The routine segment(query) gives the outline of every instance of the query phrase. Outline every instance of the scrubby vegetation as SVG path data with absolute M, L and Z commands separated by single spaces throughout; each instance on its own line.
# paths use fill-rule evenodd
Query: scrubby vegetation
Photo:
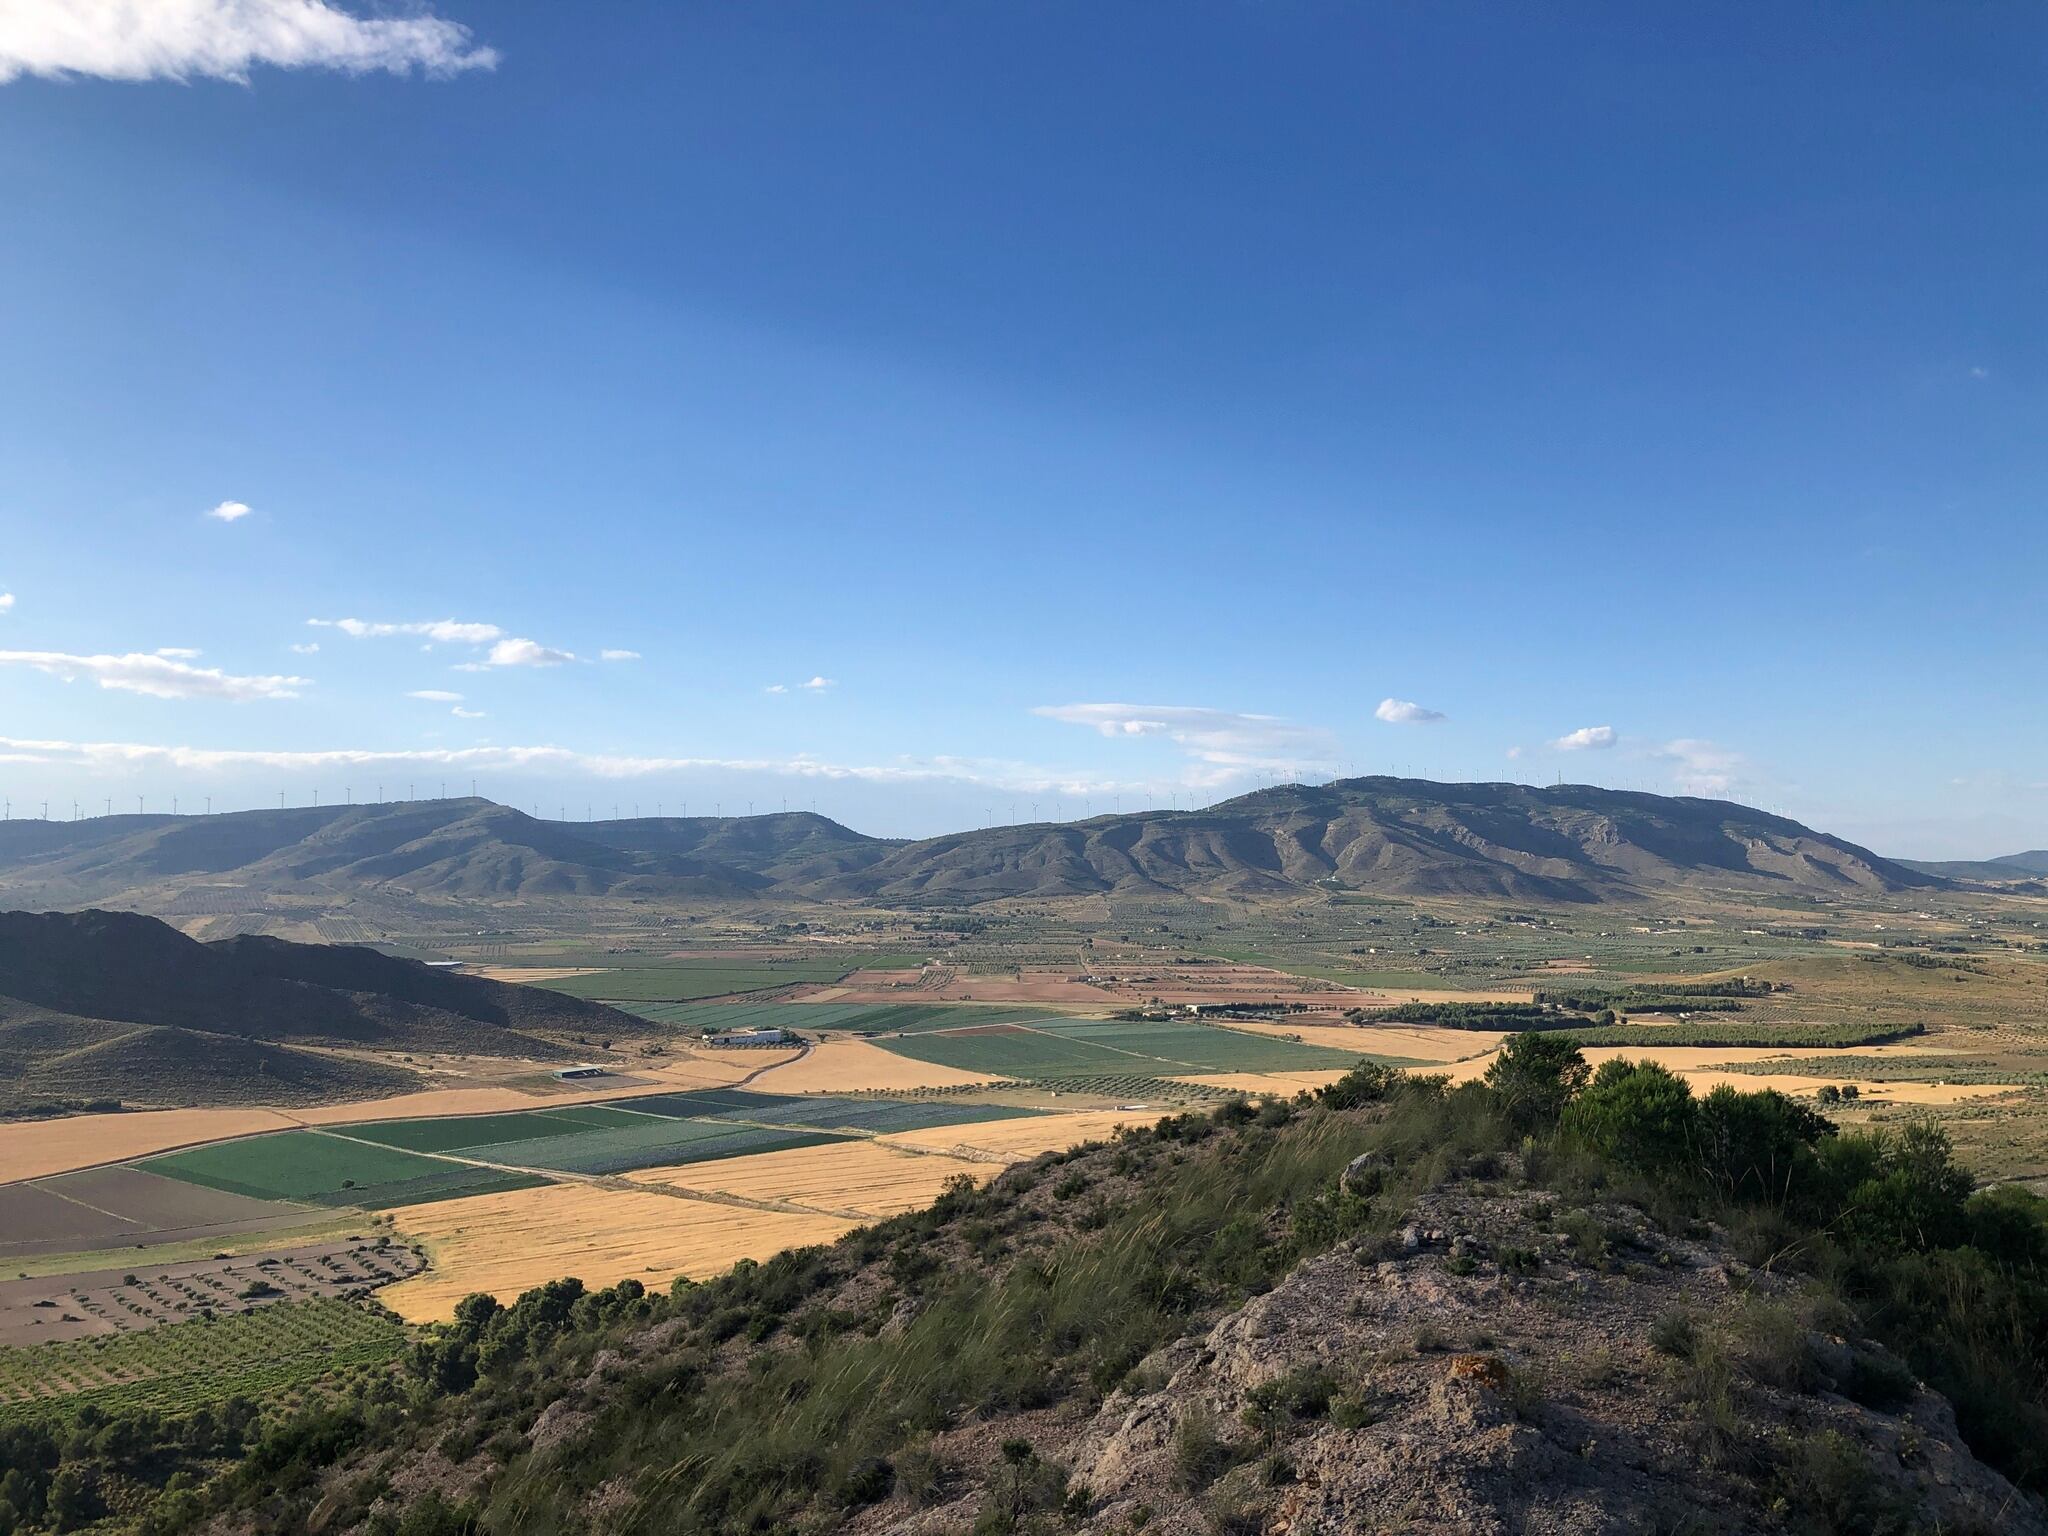
M 2013 1187 L 1978 1192 L 1931 1125 L 1849 1134 L 1781 1094 L 1718 1089 L 1703 1098 L 1659 1066 L 1613 1061 L 1592 1073 L 1571 1039 L 1547 1032 L 1515 1037 L 1483 1081 L 1455 1087 L 1368 1064 L 1314 1097 L 1173 1116 L 1111 1144 L 1036 1160 L 978 1191 L 962 1180 L 930 1208 L 663 1295 L 555 1282 L 505 1308 L 479 1296 L 419 1343 L 401 1370 L 369 1374 L 267 1416 L 56 1424 L 11 1453 L 2 1530 L 64 1529 L 119 1497 L 149 1533 L 183 1530 L 208 1512 L 234 1511 L 242 1529 L 300 1530 L 318 1502 L 324 1529 L 419 1533 L 826 1531 L 857 1508 L 900 1495 L 927 1507 L 980 1488 L 979 1531 L 1052 1530 L 1089 1509 L 1092 1494 L 1030 1440 L 1011 1438 L 971 1469 L 932 1449 L 935 1434 L 1142 1385 L 1154 1353 L 1276 1285 L 1304 1259 L 1345 1243 L 1389 1241 L 1420 1197 L 1468 1176 L 1511 1177 L 1572 1210 L 1625 1197 L 1675 1230 L 1715 1221 L 1752 1265 L 1795 1272 L 1898 1358 L 1872 1351 L 1852 1375 L 1854 1390 L 1882 1400 L 1913 1390 L 1907 1369 L 1948 1394 L 1976 1454 L 2031 1488 L 2048 1480 L 2048 1219 L 2043 1202 Z M 1791 1332 L 1765 1313 L 1732 1345 L 1683 1315 L 1657 1324 L 1655 1346 L 1696 1380 L 1703 1425 L 1787 1507 L 1854 1494 L 1831 1444 L 1756 1437 L 1729 1396 L 1730 1348 L 1791 1380 L 1803 1369 Z M 1275 1381 L 1252 1398 L 1261 1484 L 1278 1487 L 1291 1475 L 1281 1441 L 1294 1422 L 1371 1423 L 1373 1402 L 1312 1372 Z M 1176 1474 L 1190 1497 L 1231 1470 L 1241 1437 L 1195 1414 L 1175 1429 Z M 1566 1215 L 1555 1226 L 1596 1258 L 1626 1241 L 1589 1215 Z M 1515 1389 L 1533 1412 L 1541 1384 L 1530 1377 Z

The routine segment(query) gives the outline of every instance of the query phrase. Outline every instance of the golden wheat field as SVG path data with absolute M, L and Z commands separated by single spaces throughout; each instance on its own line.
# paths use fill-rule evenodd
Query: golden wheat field
M 994 1077 L 903 1057 L 860 1039 L 837 1039 L 816 1045 L 807 1056 L 766 1072 L 750 1086 L 771 1093 L 841 1092 L 866 1089 L 905 1090 L 926 1087 L 972 1086 L 1002 1081 Z
M 1000 1172 L 1003 1165 L 893 1148 L 871 1140 L 809 1147 L 677 1167 L 645 1169 L 625 1175 L 630 1181 L 726 1194 L 749 1199 L 790 1203 L 823 1213 L 877 1219 L 928 1206 L 954 1177 L 966 1176 L 980 1184 Z
M 297 1123 L 289 1114 L 276 1110 L 215 1108 L 92 1114 L 0 1125 L 0 1183 L 55 1174 L 207 1142 L 288 1128 Z
M 595 1289 L 633 1277 L 652 1289 L 666 1287 L 678 1274 L 699 1278 L 723 1272 L 742 1258 L 765 1259 L 786 1248 L 831 1241 L 861 1223 L 839 1217 L 758 1210 L 669 1196 L 580 1185 L 554 1185 L 401 1208 L 390 1213 L 397 1233 L 426 1245 L 431 1261 L 427 1272 L 379 1291 L 378 1298 L 410 1322 L 447 1319 L 462 1296 L 483 1290 L 509 1304 L 520 1292 L 552 1279 L 573 1275 Z
M 1433 1062 L 1448 1062 L 1492 1052 L 1506 1036 L 1500 1031 L 1450 1029 L 1425 1025 L 1371 1024 L 1360 1027 L 1231 1020 L 1227 1028 L 1284 1038 L 1297 1038 L 1307 1044 L 1366 1055 L 1397 1057 Z
M 873 1139 L 879 1144 L 911 1147 L 979 1160 L 1021 1161 L 1048 1151 L 1061 1151 L 1087 1141 L 1107 1139 L 1121 1125 L 1150 1125 L 1165 1112 L 1153 1109 L 1137 1111 L 1085 1111 L 1046 1115 L 960 1126 L 941 1126 L 888 1134 Z

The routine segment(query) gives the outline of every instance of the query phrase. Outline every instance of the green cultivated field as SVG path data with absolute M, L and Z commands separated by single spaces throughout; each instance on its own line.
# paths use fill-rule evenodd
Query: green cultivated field
M 491 1160 L 521 1162 L 516 1143 L 633 1123 L 637 1117 L 626 1111 L 593 1105 L 519 1113 L 354 1124 L 336 1128 L 355 1138 L 398 1149 L 424 1153 L 474 1151 L 482 1156 L 494 1148 L 502 1149 Z
M 967 1070 L 1035 1081 L 1086 1076 L 1175 1076 L 1209 1072 L 1266 1072 L 1349 1068 L 1364 1059 L 1396 1060 L 1307 1045 L 1274 1037 L 1204 1025 L 1067 1021 L 1059 1023 L 922 1033 L 877 1039 L 876 1044 L 906 1057 Z
M 136 1166 L 207 1187 L 259 1198 L 374 1209 L 525 1187 L 544 1181 L 533 1177 L 418 1156 L 402 1150 L 371 1145 L 304 1129 L 202 1147 L 147 1160 Z
M 175 1413 L 239 1395 L 263 1398 L 348 1366 L 380 1364 L 397 1358 L 407 1346 L 406 1328 L 383 1309 L 330 1298 L 300 1303 L 276 1304 L 234 1317 L 180 1322 L 143 1331 L 0 1350 L 0 1423 L 88 1401 L 110 1412 L 150 1409 Z
M 640 1126 L 578 1134 L 522 1144 L 519 1161 L 536 1167 L 581 1174 L 612 1174 L 646 1167 L 678 1165 L 789 1149 L 848 1139 L 835 1133 L 747 1127 L 728 1123 L 647 1118 Z

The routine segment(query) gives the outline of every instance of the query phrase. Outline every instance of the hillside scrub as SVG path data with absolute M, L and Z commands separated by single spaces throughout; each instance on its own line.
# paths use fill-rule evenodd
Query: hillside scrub
M 1589 1212 L 1629 1199 L 1672 1231 L 1714 1223 L 1762 1274 L 1796 1273 L 1951 1400 L 1975 1454 L 2036 1492 L 2048 1481 L 2048 1204 L 2014 1187 L 1977 1192 L 1934 1127 L 1847 1134 L 1777 1092 L 1718 1089 L 1701 1099 L 1663 1068 L 1615 1061 L 1592 1074 L 1571 1042 L 1543 1033 L 1512 1038 L 1486 1081 L 1458 1085 L 1366 1064 L 1315 1096 L 1174 1116 L 1105 1144 L 1020 1165 L 979 1191 L 961 1180 L 929 1208 L 657 1296 L 630 1282 L 601 1293 L 561 1280 L 503 1306 L 478 1296 L 421 1341 L 400 1373 L 363 1373 L 298 1405 L 200 1429 L 172 1420 L 46 1422 L 1 1490 L 0 1532 L 59 1530 L 118 1500 L 152 1536 L 222 1520 L 239 1530 L 302 1530 L 316 1504 L 324 1531 L 537 1533 L 832 1530 L 884 1499 L 933 1505 L 981 1490 L 978 1530 L 1056 1529 L 1085 1519 L 1097 1496 L 1023 1429 L 1160 1385 L 1158 1358 L 1338 1252 L 1397 1251 L 1412 1210 L 1459 1187 L 1519 1188 L 1590 1263 L 1613 1266 L 1656 1240 Z M 1671 1324 L 1669 1353 L 1698 1378 L 1703 1430 L 1787 1499 L 1808 1499 L 1845 1464 L 1832 1443 L 1755 1440 L 1729 1394 L 1727 1346 Z M 1303 1422 L 1368 1425 L 1378 1414 L 1365 1388 L 1304 1376 L 1255 1399 L 1261 1435 L 1273 1445 Z M 1217 1481 L 1216 1505 L 1256 1497 L 1222 1430 L 1190 1418 L 1181 1482 Z M 1763 1319 L 1744 1346 L 1758 1376 L 1802 1380 L 1801 1339 Z M 1912 1388 L 1887 1356 L 1868 1354 L 1857 1389 L 1878 1400 Z M 972 1464 L 953 1448 L 978 1425 L 1003 1426 L 1001 1455 Z M 1540 1412 L 1541 1373 L 1501 1368 L 1521 1414 Z M 1541 1264 L 1532 1248 L 1500 1248 L 1503 1276 Z M 1275 1447 L 1256 1477 L 1284 1482 L 1288 1463 Z M 1475 1261 L 1454 1252 L 1442 1267 L 1460 1277 Z

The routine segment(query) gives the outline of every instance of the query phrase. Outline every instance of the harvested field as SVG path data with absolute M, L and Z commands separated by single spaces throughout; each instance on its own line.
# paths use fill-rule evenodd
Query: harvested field
M 998 1077 L 903 1056 L 861 1039 L 827 1040 L 799 1060 L 772 1069 L 756 1080 L 755 1085 L 766 1091 L 781 1093 L 835 1092 L 869 1090 L 904 1090 L 932 1087 L 975 1086 L 1001 1081 Z
M 325 1214 L 203 1187 L 129 1167 L 115 1166 L 0 1187 L 0 1257 L 18 1258 L 115 1247 L 147 1247 L 320 1221 Z
M 475 968 L 472 973 L 486 979 L 517 984 L 529 984 L 556 981 L 598 973 L 601 968 L 568 966 L 550 967 L 542 966 L 488 965 Z
M 1765 1062 L 1794 1062 L 1842 1054 L 1839 1048 L 1601 1046 L 1585 1048 L 1583 1055 L 1595 1067 L 1612 1058 L 1655 1061 L 1699 1084 L 1703 1074 L 1717 1067 Z M 1428 1070 L 1443 1071 L 1458 1082 L 1482 1075 L 1492 1059 L 1491 1053 Z M 1856 1054 L 1877 1057 L 1901 1054 L 1910 1058 L 1913 1046 L 1876 1046 L 1859 1048 Z M 1730 1078 L 1739 1087 L 1756 1085 L 1754 1078 Z
M 776 1152 L 705 1166 L 645 1169 L 627 1176 L 636 1183 L 658 1184 L 802 1206 L 826 1214 L 879 1219 L 929 1205 L 953 1178 L 965 1176 L 980 1184 L 1001 1170 L 997 1164 L 899 1150 L 873 1140 L 849 1144 Z
M 634 1277 L 652 1288 L 666 1287 L 678 1274 L 701 1278 L 720 1273 L 742 1258 L 765 1259 L 786 1248 L 833 1240 L 860 1223 L 835 1217 L 767 1211 L 689 1200 L 670 1195 L 578 1186 L 557 1185 L 400 1209 L 391 1213 L 398 1233 L 426 1243 L 432 1263 L 427 1273 L 381 1290 L 378 1298 L 411 1322 L 447 1319 L 462 1296 L 483 1290 L 510 1304 L 521 1292 L 548 1280 L 571 1275 L 596 1288 Z
M 1494 1051 L 1506 1035 L 1500 1031 L 1450 1029 L 1438 1026 L 1377 1023 L 1354 1027 L 1349 1025 L 1232 1020 L 1229 1028 L 1274 1036 L 1298 1035 L 1304 1043 L 1340 1050 L 1429 1062 L 1447 1062 Z
M 295 1123 L 290 1115 L 271 1109 L 185 1109 L 99 1114 L 0 1124 L 0 1180 L 9 1181 L 45 1176 L 120 1161 L 174 1148 L 286 1128 Z M 366 1106 L 354 1104 L 346 1108 L 358 1116 Z
M 1131 1112 L 1110 1110 L 1047 1114 L 1030 1119 L 992 1122 L 966 1127 L 933 1127 L 876 1138 L 880 1145 L 910 1147 L 954 1155 L 971 1160 L 1022 1161 L 1046 1151 L 1062 1151 L 1086 1141 L 1106 1139 L 1122 1124 L 1148 1125 L 1160 1118 L 1161 1110 Z

